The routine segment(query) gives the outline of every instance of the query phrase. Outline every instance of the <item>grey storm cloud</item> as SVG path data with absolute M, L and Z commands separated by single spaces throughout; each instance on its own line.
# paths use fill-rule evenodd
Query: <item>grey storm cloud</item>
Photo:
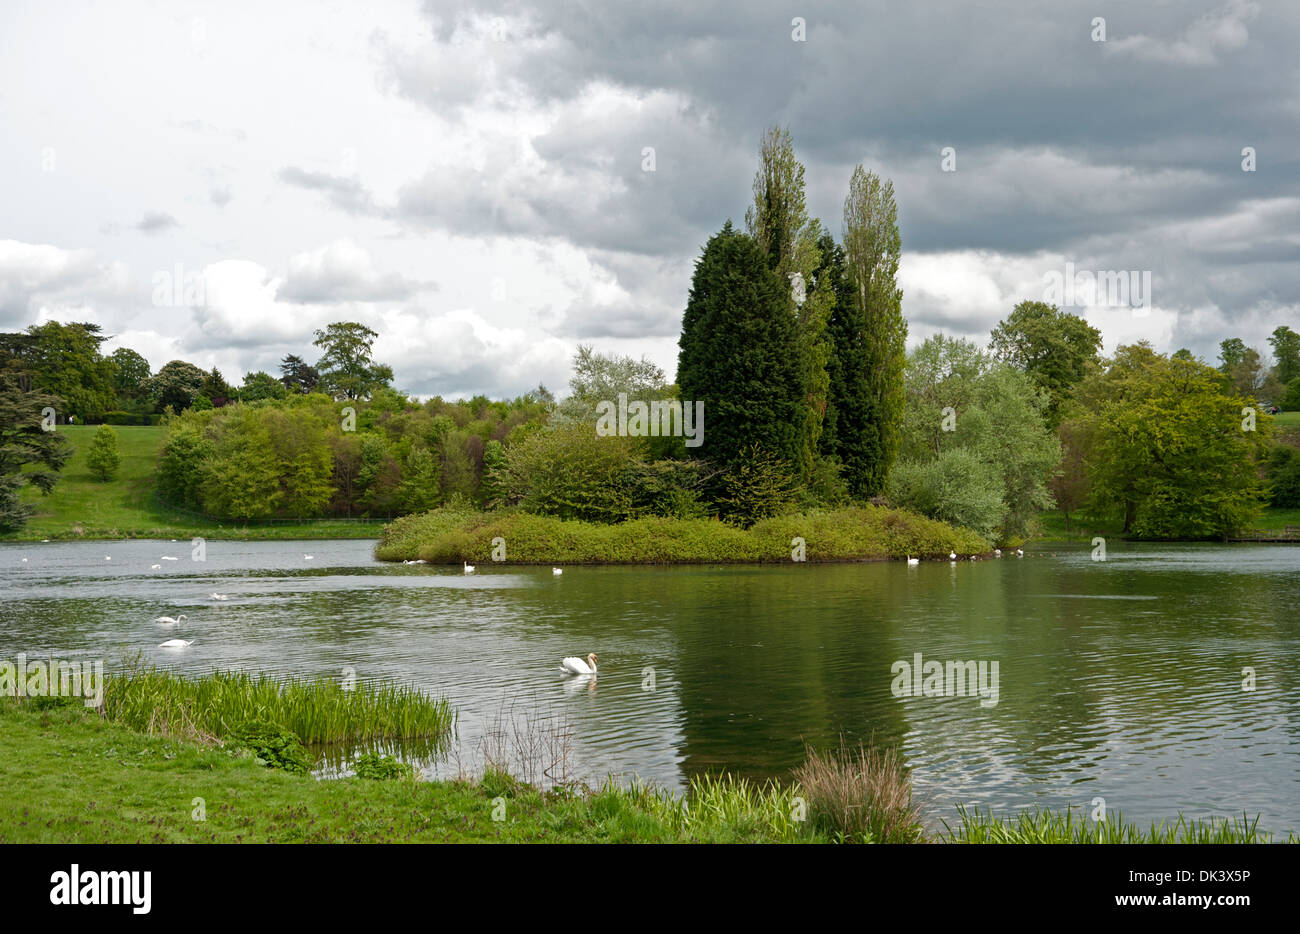
M 178 221 L 171 214 L 164 212 L 146 212 L 139 222 L 133 225 L 134 229 L 147 234 L 158 234 L 180 226 Z

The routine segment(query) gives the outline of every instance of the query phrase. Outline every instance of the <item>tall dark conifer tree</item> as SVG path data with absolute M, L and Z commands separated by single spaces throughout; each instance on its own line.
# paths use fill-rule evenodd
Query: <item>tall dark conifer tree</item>
M 804 403 L 803 380 L 799 356 L 791 351 L 796 345 L 796 321 L 788 312 L 788 287 L 770 267 L 764 252 L 753 238 L 734 230 L 729 220 L 722 230 L 708 241 L 697 263 L 680 336 L 677 381 L 684 402 L 704 401 L 705 431 L 702 455 L 717 466 L 728 467 L 739 463 L 753 445 L 794 467 L 798 463 Z

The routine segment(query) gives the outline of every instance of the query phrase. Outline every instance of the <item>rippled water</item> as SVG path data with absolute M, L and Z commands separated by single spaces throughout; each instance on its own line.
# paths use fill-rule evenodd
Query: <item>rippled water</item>
M 110 669 L 128 652 L 190 673 L 232 667 L 315 677 L 354 668 L 359 678 L 396 678 L 449 698 L 460 713 L 453 757 L 427 765 L 430 775 L 446 775 L 475 760 L 494 722 L 568 723 L 574 738 L 570 774 L 596 781 L 611 771 L 678 787 L 694 772 L 725 769 L 756 777 L 784 776 L 803 759 L 804 742 L 829 746 L 840 733 L 900 744 L 931 814 L 947 818 L 958 801 L 1007 810 L 1034 804 L 1086 804 L 1096 797 L 1138 820 L 1248 812 L 1274 831 L 1300 830 L 1300 548 L 1289 546 L 1131 546 L 1114 543 L 1104 564 L 1082 549 L 980 562 L 759 567 L 643 568 L 507 568 L 483 562 L 473 577 L 454 569 L 377 564 L 369 542 L 208 542 L 205 562 L 192 562 L 188 542 L 0 544 L 0 657 L 103 658 Z M 981 707 L 978 697 L 894 697 L 891 666 L 916 654 L 937 661 L 998 661 L 998 705 Z M 598 652 L 600 673 L 596 683 L 561 676 L 559 658 Z M 188 614 L 182 652 L 156 648 L 177 633 L 156 625 L 155 616 Z M 1241 690 L 1245 666 L 1256 670 L 1256 690 Z

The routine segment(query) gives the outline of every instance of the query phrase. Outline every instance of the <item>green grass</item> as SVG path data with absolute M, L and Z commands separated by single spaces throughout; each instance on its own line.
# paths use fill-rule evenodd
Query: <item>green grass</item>
M 1273 418 L 1276 426 L 1289 429 L 1295 429 L 1300 430 L 1300 410 L 1277 413 Z
M 446 509 L 400 518 L 387 527 L 375 554 L 381 560 L 421 559 L 436 564 L 492 561 L 494 538 L 505 540 L 505 564 L 549 564 L 791 562 L 792 539 L 804 538 L 807 562 L 884 560 L 906 556 L 946 557 L 950 550 L 963 554 L 990 552 L 992 545 L 978 534 L 900 510 L 867 506 L 763 520 L 747 531 L 710 519 L 645 518 L 612 525 L 563 520 L 515 511 L 480 512 Z
M 830 842 L 837 837 L 818 831 L 814 814 L 801 821 L 802 795 L 799 785 L 755 784 L 723 776 L 695 778 L 683 797 L 641 785 L 623 789 L 611 781 L 599 788 L 543 792 L 494 771 L 475 781 L 421 781 L 405 770 L 401 778 L 324 780 L 265 767 L 243 749 L 142 733 L 75 703 L 51 705 L 0 697 L 0 733 L 5 743 L 0 762 L 0 843 L 58 842 L 79 843 L 273 842 L 284 843 L 495 842 L 717 842 Z M 1252 821 L 1176 821 L 1142 829 L 1114 815 L 1104 825 L 1089 824 L 1076 814 L 1041 811 L 1004 819 L 961 809 L 956 826 L 931 839 L 935 842 L 1163 842 L 1259 842 L 1273 839 Z
M 56 429 L 70 440 L 75 449 L 50 496 L 41 496 L 38 490 L 26 489 L 23 498 L 37 510 L 21 532 L 0 535 L 0 540 L 159 538 L 179 538 L 304 539 L 377 538 L 384 522 L 323 521 L 302 523 L 290 522 L 253 525 L 212 521 L 158 504 L 154 492 L 156 467 L 167 429 L 160 426 L 114 426 L 122 459 L 117 476 L 109 482 L 98 482 L 90 473 L 86 459 L 97 426 L 60 426 Z
M 211 737 L 223 740 L 249 721 L 265 721 L 295 732 L 302 742 L 310 744 L 398 740 L 443 740 L 454 726 L 454 713 L 446 700 L 430 698 L 415 688 L 385 683 L 358 683 L 349 691 L 336 679 L 279 679 L 242 672 L 219 672 L 189 679 L 171 672 L 150 667 L 137 667 L 105 678 L 104 708 L 107 718 L 146 733 L 194 738 Z
M 1273 842 L 1272 836 L 1258 829 L 1258 817 L 1252 820 L 1248 818 L 1187 820 L 1180 814 L 1176 820 L 1153 823 L 1147 828 L 1126 821 L 1119 812 L 1111 812 L 1103 822 L 1085 820 L 1080 810 L 1068 809 L 1063 813 L 1040 809 L 1020 813 L 1012 817 L 996 817 L 991 814 L 959 807 L 959 823 L 954 827 L 945 824 L 944 842 L 990 844 L 1231 844 Z M 1298 842 L 1292 834 L 1287 842 Z
M 700 779 L 687 801 L 649 789 L 621 789 L 611 783 L 598 790 L 543 792 L 491 772 L 480 781 L 427 782 L 406 778 L 383 781 L 361 778 L 322 781 L 265 767 L 241 750 L 143 734 L 74 705 L 37 709 L 35 705 L 0 698 L 0 733 L 5 739 L 5 754 L 0 757 L 0 842 L 276 842 L 280 843 L 505 842 L 792 842 L 821 840 L 805 824 L 785 817 L 789 794 L 721 780 Z M 201 799 L 205 820 L 193 819 Z
M 1039 515 L 1040 531 L 1035 540 L 1040 541 L 1089 541 L 1095 536 L 1118 539 L 1123 537 L 1120 523 L 1113 521 L 1099 521 L 1075 514 L 1071 515 L 1068 531 L 1063 513 L 1058 510 Z M 1266 507 L 1252 525 L 1254 531 L 1279 531 L 1288 526 L 1300 526 L 1300 509 Z

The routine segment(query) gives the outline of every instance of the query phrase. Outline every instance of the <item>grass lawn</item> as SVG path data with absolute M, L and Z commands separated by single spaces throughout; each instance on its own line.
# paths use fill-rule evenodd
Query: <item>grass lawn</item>
M 45 842 L 83 843 L 268 842 L 792 842 L 821 840 L 807 828 L 777 836 L 752 814 L 700 815 L 694 826 L 682 828 L 656 808 L 642 806 L 635 794 L 613 790 L 584 794 L 544 794 L 495 774 L 475 783 L 360 779 L 319 780 L 266 767 L 245 753 L 134 732 L 78 705 L 47 707 L 0 698 L 0 731 L 6 748 L 0 759 L 0 843 Z M 200 805 L 206 820 L 194 819 Z
M 99 482 L 90 474 L 86 460 L 97 426 L 60 426 L 56 429 L 70 440 L 75 450 L 50 496 L 42 496 L 38 490 L 26 489 L 23 498 L 37 509 L 21 533 L 0 535 L 0 539 L 23 540 L 99 538 L 188 538 L 196 535 L 210 538 L 277 539 L 377 538 L 385 521 L 364 522 L 332 521 L 243 525 L 215 522 L 159 505 L 153 494 L 154 477 L 165 431 L 161 426 L 115 426 L 122 463 L 114 481 Z
M 1296 430 L 1300 430 L 1300 410 L 1295 411 L 1281 412 L 1273 416 L 1275 423 L 1278 427 Z

